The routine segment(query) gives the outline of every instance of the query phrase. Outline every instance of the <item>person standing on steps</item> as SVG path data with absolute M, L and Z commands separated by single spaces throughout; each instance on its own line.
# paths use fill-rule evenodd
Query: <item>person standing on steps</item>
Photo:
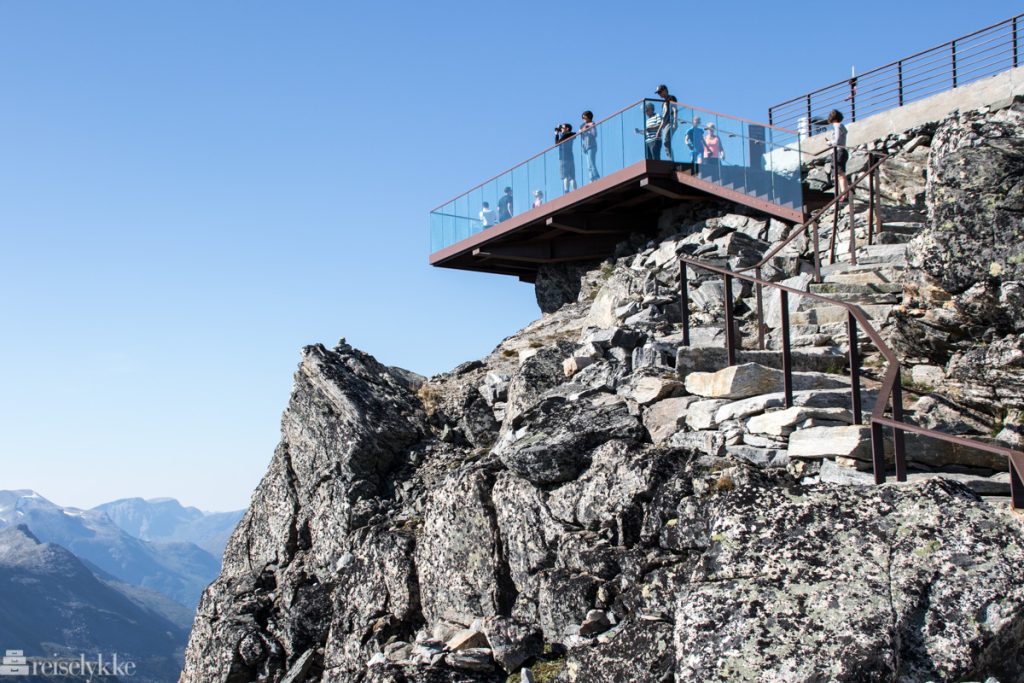
M 498 221 L 501 222 L 510 219 L 513 214 L 513 193 L 511 187 L 505 187 L 503 196 L 498 201 Z
M 691 162 L 693 166 L 693 174 L 696 175 L 699 171 L 700 164 L 702 160 L 703 149 L 704 145 L 704 131 L 701 125 L 701 120 L 699 116 L 694 116 L 691 129 L 688 130 L 685 136 L 685 141 L 691 152 Z
M 662 117 L 656 113 L 654 104 L 648 101 L 645 106 L 646 123 L 644 129 L 634 128 L 637 134 L 644 134 L 646 146 L 646 158 L 650 160 L 660 160 L 661 144 L 660 132 L 662 127 Z
M 837 188 L 837 196 L 845 196 L 849 190 L 849 183 L 846 171 L 846 167 L 849 156 L 847 146 L 847 129 L 842 122 L 844 117 L 840 111 L 834 109 L 829 112 L 827 121 L 833 129 L 827 133 L 826 138 L 832 149 L 833 155 L 833 180 Z
M 593 113 L 587 110 L 582 113 L 581 117 L 583 121 L 578 134 L 581 140 L 581 146 L 587 160 L 589 179 L 592 183 L 600 177 L 597 168 L 596 155 L 597 157 L 597 132 L 596 125 L 593 121 Z
M 678 101 L 676 97 L 670 94 L 666 84 L 660 84 L 655 92 L 658 96 L 663 99 L 661 115 L 662 121 L 659 137 L 667 160 L 674 161 L 671 143 L 672 137 L 678 125 Z
M 558 147 L 560 175 L 563 182 L 563 191 L 567 193 L 576 189 L 575 166 L 573 147 L 575 136 L 570 123 L 564 123 L 555 128 L 555 142 Z

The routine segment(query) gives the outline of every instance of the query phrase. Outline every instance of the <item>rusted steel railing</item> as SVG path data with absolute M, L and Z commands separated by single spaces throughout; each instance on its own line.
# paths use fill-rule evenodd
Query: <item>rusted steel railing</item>
M 799 129 L 801 133 L 814 134 L 816 125 L 821 125 L 831 108 L 848 108 L 851 122 L 928 97 L 932 95 L 982 79 L 1019 66 L 1019 30 L 1024 14 L 1019 14 L 1008 19 L 926 50 L 807 93 L 770 107 L 768 113 L 769 124 Z
M 784 406 L 793 407 L 792 353 L 789 318 L 789 296 L 793 295 L 845 308 L 847 312 L 847 319 L 851 381 L 851 409 L 856 424 L 862 424 L 859 333 L 866 335 L 883 356 L 887 366 L 874 407 L 868 418 L 871 434 L 872 466 L 875 484 L 886 482 L 885 440 L 884 429 L 891 427 L 896 480 L 907 480 L 906 448 L 904 434 L 908 432 L 961 446 L 1006 456 L 1010 475 L 1011 505 L 1016 509 L 1024 509 L 1024 452 L 920 427 L 904 421 L 902 398 L 901 365 L 897 357 L 874 328 L 867 315 L 858 305 L 769 281 L 754 275 L 713 265 L 679 254 L 680 268 L 680 294 L 682 306 L 683 346 L 689 346 L 689 326 L 688 267 L 718 274 L 722 278 L 725 291 L 725 326 L 728 363 L 734 366 L 741 344 L 735 322 L 731 291 L 735 280 L 748 282 L 758 288 L 768 288 L 779 292 L 784 386 Z M 890 406 L 891 417 L 886 416 L 886 410 Z

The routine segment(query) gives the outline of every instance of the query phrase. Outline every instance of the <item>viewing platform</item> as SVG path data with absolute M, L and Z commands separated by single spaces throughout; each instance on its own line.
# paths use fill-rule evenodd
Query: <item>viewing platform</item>
M 654 231 L 661 210 L 689 201 L 701 201 L 716 197 L 748 207 L 791 224 L 805 220 L 807 203 L 801 181 L 800 135 L 795 131 L 753 122 L 680 103 L 675 104 L 677 125 L 670 134 L 671 159 L 664 145 L 664 130 L 658 144 L 648 129 L 652 113 L 660 116 L 665 101 L 645 98 L 602 120 L 591 129 L 572 136 L 434 209 L 430 215 L 430 265 L 512 275 L 532 283 L 540 265 L 607 258 L 630 232 Z M 687 142 L 710 135 L 715 130 L 722 150 L 720 158 L 698 159 Z

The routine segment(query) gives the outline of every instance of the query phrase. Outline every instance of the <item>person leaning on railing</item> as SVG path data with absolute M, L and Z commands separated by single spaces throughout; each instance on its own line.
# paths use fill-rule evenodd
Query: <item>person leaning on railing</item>
M 829 112 L 827 121 L 833 128 L 826 134 L 826 138 L 833 150 L 833 180 L 837 185 L 838 196 L 846 195 L 849 190 L 849 183 L 846 171 L 846 167 L 848 159 L 847 140 L 847 129 L 842 122 L 844 117 L 840 111 L 834 109 Z

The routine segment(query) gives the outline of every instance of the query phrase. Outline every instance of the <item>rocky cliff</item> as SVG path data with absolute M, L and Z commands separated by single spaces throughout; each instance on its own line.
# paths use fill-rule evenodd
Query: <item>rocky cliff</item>
M 907 485 L 860 486 L 869 458 L 863 426 L 852 423 L 839 327 L 827 308 L 793 309 L 799 324 L 795 406 L 783 408 L 778 353 L 748 348 L 736 367 L 723 369 L 721 284 L 693 274 L 693 347 L 680 346 L 680 307 L 673 293 L 682 253 L 734 266 L 750 263 L 787 232 L 788 227 L 719 206 L 666 214 L 660 242 L 624 244 L 619 257 L 583 274 L 578 288 L 552 272 L 553 293 L 537 294 L 547 309 L 568 291 L 577 297 L 500 344 L 490 355 L 428 380 L 388 366 L 345 344 L 304 348 L 276 451 L 249 508 L 226 548 L 222 574 L 201 599 L 181 681 L 499 682 L 504 681 L 948 681 L 977 680 L 1024 681 L 1024 521 L 991 495 L 1006 493 L 1005 463 L 976 452 L 949 452 L 912 439 L 907 453 L 916 471 Z M 906 268 L 892 260 L 908 248 L 871 251 L 875 269 L 834 269 L 823 287 L 868 298 L 872 316 L 895 339 L 908 324 L 899 314 L 920 291 L 912 277 L 937 278 L 926 267 Z M 893 146 L 889 233 L 911 235 L 904 218 L 947 186 L 926 175 L 935 149 L 915 135 Z M 993 429 L 991 412 L 966 415 L 959 396 L 923 391 L 908 398 L 908 414 L 917 421 L 982 437 Z M 767 275 L 808 286 L 805 239 L 774 261 Z M 966 343 L 960 353 L 999 354 L 994 344 Z M 949 233 L 946 218 L 926 226 L 925 240 Z M 752 310 L 752 292 L 734 291 L 740 313 Z M 875 400 L 869 378 L 864 400 Z

